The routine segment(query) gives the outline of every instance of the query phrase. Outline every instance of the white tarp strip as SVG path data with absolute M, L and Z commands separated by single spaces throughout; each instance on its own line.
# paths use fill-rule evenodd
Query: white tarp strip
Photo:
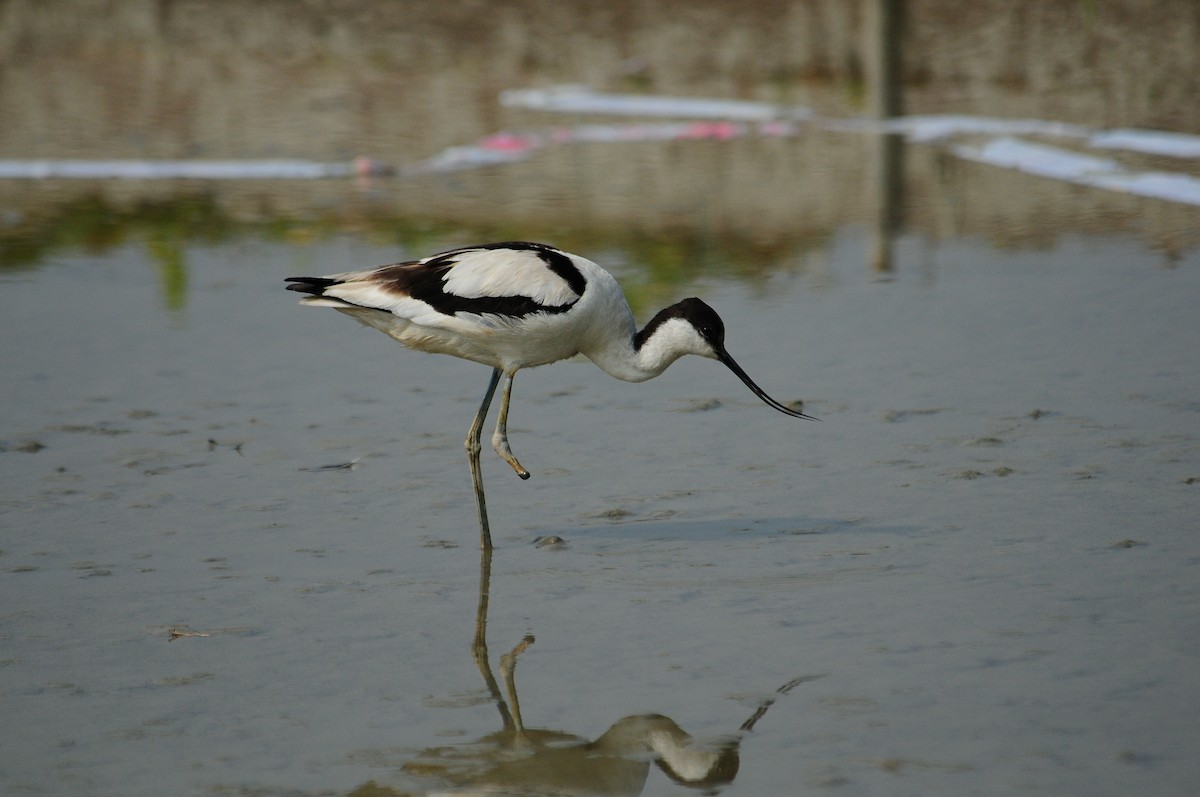
M 688 120 L 656 123 L 585 124 L 532 132 L 497 132 L 473 144 L 450 147 L 434 156 L 400 171 L 401 176 L 437 173 L 509 164 L 524 160 L 542 147 L 572 143 L 618 143 L 698 139 L 725 140 L 752 135 L 775 137 L 800 135 L 810 126 L 828 131 L 854 133 L 893 132 L 915 143 L 942 142 L 962 137 L 989 137 L 984 143 L 952 145 L 951 152 L 965 159 L 1082 185 L 1200 206 L 1200 178 L 1181 173 L 1127 169 L 1113 159 L 1021 140 L 1018 136 L 1065 139 L 1087 148 L 1187 159 L 1200 158 L 1200 135 L 1135 129 L 1098 130 L 1077 125 L 1036 119 L 1006 119 L 957 115 L 920 115 L 882 121 L 818 118 L 807 108 L 737 100 L 606 93 L 579 86 L 502 91 L 500 102 L 507 106 L 554 113 L 615 115 Z M 72 178 L 77 179 L 310 179 L 391 174 L 391 168 L 361 157 L 350 163 L 324 163 L 295 160 L 246 161 L 0 160 L 0 179 Z
M 954 148 L 955 154 L 965 159 L 1086 186 L 1200 206 L 1200 179 L 1189 175 L 1165 172 L 1142 172 L 1127 170 L 1115 160 L 1091 156 L 1059 148 L 1012 138 L 998 138 L 979 146 L 962 145 Z

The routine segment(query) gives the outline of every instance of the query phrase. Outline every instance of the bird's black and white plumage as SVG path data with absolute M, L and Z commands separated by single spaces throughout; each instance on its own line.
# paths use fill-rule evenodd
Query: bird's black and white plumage
M 289 277 L 288 289 L 308 294 L 302 304 L 333 307 L 417 350 L 447 354 L 488 365 L 495 371 L 467 440 L 478 494 L 478 450 L 482 423 L 501 376 L 505 381 L 493 446 L 523 479 L 529 475 L 508 449 L 506 425 L 513 376 L 519 369 L 543 365 L 582 353 L 612 377 L 636 383 L 658 375 L 683 354 L 695 354 L 724 362 L 764 403 L 787 415 L 804 418 L 810 417 L 773 399 L 758 387 L 724 349 L 724 323 L 713 309 L 696 297 L 683 300 L 659 312 L 639 332 L 626 299 L 613 276 L 588 259 L 534 242 L 504 242 L 454 249 L 419 260 L 323 277 Z

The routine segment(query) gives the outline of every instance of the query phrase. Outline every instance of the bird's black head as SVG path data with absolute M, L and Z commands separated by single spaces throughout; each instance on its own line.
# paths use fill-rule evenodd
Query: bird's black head
M 698 298 L 693 297 L 682 300 L 667 310 L 677 312 L 676 316 L 690 323 L 709 344 L 718 352 L 724 349 L 725 326 L 722 320 L 715 310 Z
M 635 337 L 635 347 L 640 349 L 643 343 L 664 325 L 673 320 L 682 321 L 691 326 L 712 350 L 713 354 L 705 352 L 706 356 L 713 356 L 718 352 L 723 351 L 725 330 L 723 322 L 715 310 L 701 300 L 693 297 L 685 299 L 658 312 Z
M 707 346 L 711 348 L 711 354 L 706 351 L 697 351 L 693 352 L 717 359 L 728 367 L 756 395 L 769 406 L 786 415 L 815 420 L 801 411 L 782 404 L 765 393 L 746 373 L 725 349 L 725 328 L 722 320 L 715 310 L 701 300 L 693 297 L 683 300 L 660 312 L 639 336 L 653 331 L 652 326 L 658 326 L 673 318 L 681 319 L 694 328 Z

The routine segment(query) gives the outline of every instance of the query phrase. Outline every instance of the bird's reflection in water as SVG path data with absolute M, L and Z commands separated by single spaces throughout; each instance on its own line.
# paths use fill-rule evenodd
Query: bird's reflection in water
M 401 767 L 408 776 L 437 783 L 424 793 L 450 795 L 515 795 L 542 797 L 641 795 L 653 763 L 674 782 L 714 795 L 738 774 L 740 743 L 780 695 L 819 675 L 800 676 L 785 684 L 761 703 L 733 735 L 705 742 L 693 738 L 670 718 L 656 713 L 621 717 L 594 741 L 562 731 L 526 727 L 522 715 L 514 676 L 519 656 L 535 642 L 529 634 L 497 661 L 503 692 L 490 664 L 486 638 L 491 560 L 490 548 L 481 552 L 480 587 L 473 652 L 479 671 L 500 715 L 502 729 L 472 742 L 428 748 L 415 755 Z M 410 793 L 383 786 L 371 781 L 350 792 L 352 797 L 392 797 Z

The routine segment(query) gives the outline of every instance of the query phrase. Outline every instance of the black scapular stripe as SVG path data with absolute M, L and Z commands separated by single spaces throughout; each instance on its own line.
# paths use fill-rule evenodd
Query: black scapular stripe
M 439 312 L 448 315 L 460 312 L 476 314 L 493 314 L 517 318 L 541 312 L 552 314 L 564 313 L 573 307 L 586 288 L 586 278 L 565 254 L 546 245 L 528 242 L 503 242 L 460 248 L 439 254 L 419 266 L 411 265 L 396 267 L 395 275 L 388 274 L 389 282 L 413 298 L 425 302 Z M 458 261 L 458 257 L 470 251 L 509 249 L 535 252 L 552 272 L 565 281 L 577 298 L 561 305 L 544 305 L 529 297 L 520 295 L 467 298 L 445 291 L 445 275 Z
M 475 314 L 492 314 L 520 318 L 539 312 L 553 314 L 564 313 L 573 307 L 586 288 L 586 278 L 564 253 L 543 244 L 527 242 L 503 242 L 460 248 L 441 253 L 423 262 L 406 262 L 380 268 L 369 278 L 384 291 L 410 297 L 426 303 L 439 313 L 450 315 L 460 312 Z M 470 251 L 512 249 L 534 252 L 556 276 L 562 278 L 576 295 L 575 299 L 561 305 L 543 305 L 530 297 L 520 295 L 470 298 L 456 295 L 446 290 L 446 273 L 457 263 L 460 256 Z M 323 297 L 327 288 L 342 283 L 339 279 L 320 277 L 295 277 L 287 279 L 287 289 Z

